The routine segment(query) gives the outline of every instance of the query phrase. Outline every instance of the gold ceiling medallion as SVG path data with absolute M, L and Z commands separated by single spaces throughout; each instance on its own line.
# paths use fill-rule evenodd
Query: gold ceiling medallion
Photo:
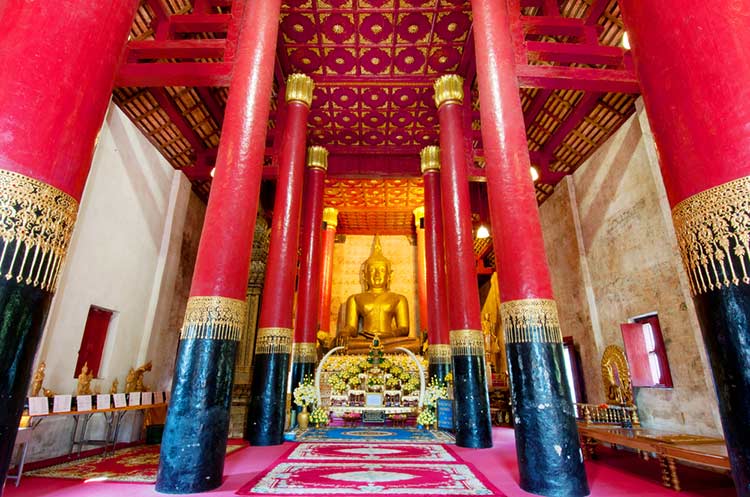
M 502 325 L 505 333 L 506 343 L 562 343 L 562 337 L 555 300 L 545 299 L 524 299 L 509 301 L 501 303 L 500 310 Z
M 304 74 L 295 73 L 290 75 L 287 80 L 286 93 L 286 102 L 298 101 L 310 107 L 313 98 L 314 82 L 310 77 Z
M 432 344 L 428 346 L 427 356 L 428 354 L 428 362 L 432 364 L 451 364 L 452 351 L 451 350 L 451 345 L 447 344 Z
M 463 100 L 463 78 L 454 74 L 449 74 L 439 77 L 434 83 L 434 96 L 436 105 L 438 109 L 443 105 L 449 103 L 461 104 Z
M 465 329 L 463 330 L 451 330 L 449 335 L 451 351 L 452 356 L 478 356 L 484 358 L 484 335 L 481 330 Z
M 325 171 L 327 170 L 327 165 L 328 151 L 325 147 L 319 146 L 310 146 L 307 150 L 307 166 L 312 169 L 319 169 Z
M 227 340 L 239 341 L 246 323 L 247 315 L 247 305 L 245 301 L 236 299 L 218 296 L 193 296 L 188 299 L 184 322 L 182 327 L 180 339 L 194 339 Z
M 317 351 L 315 342 L 298 342 L 293 344 L 293 362 L 300 363 L 315 363 L 317 360 Z
M 256 343 L 256 355 L 261 354 L 292 354 L 293 330 L 289 328 L 271 327 L 259 328 Z
M 420 151 L 421 165 L 421 172 L 424 174 L 431 171 L 440 171 L 440 148 L 437 146 L 426 146 Z
M 735 285 L 750 283 L 748 268 L 750 264 L 750 176 L 737 179 L 704 191 L 685 199 L 673 208 L 672 215 L 682 259 L 688 273 L 693 296 Z
M 52 292 L 56 290 L 60 270 L 65 259 L 77 216 L 78 203 L 72 196 L 45 183 L 21 174 L 5 170 L 0 170 L 0 236 L 2 247 L 0 254 L 0 265 L 4 278 Z

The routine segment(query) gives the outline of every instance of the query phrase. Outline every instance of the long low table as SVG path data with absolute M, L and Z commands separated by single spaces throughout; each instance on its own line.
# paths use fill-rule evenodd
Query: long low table
M 594 455 L 597 441 L 633 449 L 643 454 L 655 454 L 660 462 L 662 474 L 662 485 L 680 492 L 681 488 L 675 461 L 681 461 L 722 472 L 729 472 L 731 468 L 725 443 L 723 439 L 695 435 L 677 434 L 663 431 L 641 428 L 624 428 L 606 425 L 598 425 L 579 423 L 578 429 L 584 454 L 588 459 Z

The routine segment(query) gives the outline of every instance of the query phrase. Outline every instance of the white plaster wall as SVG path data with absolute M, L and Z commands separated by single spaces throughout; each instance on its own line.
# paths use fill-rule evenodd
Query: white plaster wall
M 52 305 L 36 362 L 46 361 L 45 387 L 59 393 L 73 393 L 76 386 L 74 370 L 89 307 L 93 304 L 116 312 L 106 338 L 99 375 L 91 384 L 106 394 L 115 378 L 119 380 L 119 391 L 123 392 L 128 369 L 154 357 L 148 347 L 160 341 L 152 339 L 165 331 L 182 240 L 181 232 L 191 194 L 189 182 L 182 173 L 176 172 L 118 108 L 111 105 L 100 135 L 79 212 L 68 255 Z M 46 419 L 35 431 L 29 460 L 55 457 L 67 451 L 72 423 L 70 418 Z M 140 414 L 128 413 L 123 424 L 120 441 L 139 438 Z M 156 371 L 145 374 L 145 384 L 165 390 L 169 385 L 162 381 L 155 385 L 155 378 L 171 378 L 171 372 Z M 89 435 L 102 435 L 102 416 L 95 416 Z M 161 354 L 174 354 L 174 350 L 162 350 Z

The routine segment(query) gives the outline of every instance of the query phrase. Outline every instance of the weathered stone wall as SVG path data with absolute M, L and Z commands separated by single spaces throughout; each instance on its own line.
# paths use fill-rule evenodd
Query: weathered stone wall
M 596 403 L 604 401 L 599 364 L 604 347 L 613 344 L 623 347 L 620 325 L 632 317 L 654 311 L 658 313 L 674 385 L 673 389 L 653 388 L 636 388 L 636 401 L 643 424 L 650 427 L 704 434 L 719 434 L 720 426 L 713 386 L 695 314 L 677 249 L 675 236 L 645 112 L 640 108 L 568 181 L 562 182 L 550 199 L 541 206 L 540 211 L 555 294 L 559 304 L 563 335 L 572 335 L 580 348 L 588 401 Z

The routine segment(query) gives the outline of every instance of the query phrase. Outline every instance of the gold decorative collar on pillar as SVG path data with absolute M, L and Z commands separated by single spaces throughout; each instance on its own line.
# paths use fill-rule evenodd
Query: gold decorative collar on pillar
M 312 169 L 319 169 L 325 171 L 327 170 L 327 164 L 328 152 L 326 148 L 321 146 L 310 146 L 307 150 L 307 166 Z
M 463 78 L 454 74 L 448 74 L 437 79 L 434 84 L 434 96 L 436 105 L 438 109 L 443 105 L 449 103 L 462 104 L 463 98 Z
M 314 82 L 309 76 L 302 74 L 295 73 L 290 75 L 287 80 L 286 93 L 286 102 L 298 101 L 304 104 L 308 107 L 310 107 L 313 98 Z
M 421 165 L 421 172 L 424 174 L 431 171 L 440 171 L 440 148 L 437 146 L 427 146 L 420 151 Z

